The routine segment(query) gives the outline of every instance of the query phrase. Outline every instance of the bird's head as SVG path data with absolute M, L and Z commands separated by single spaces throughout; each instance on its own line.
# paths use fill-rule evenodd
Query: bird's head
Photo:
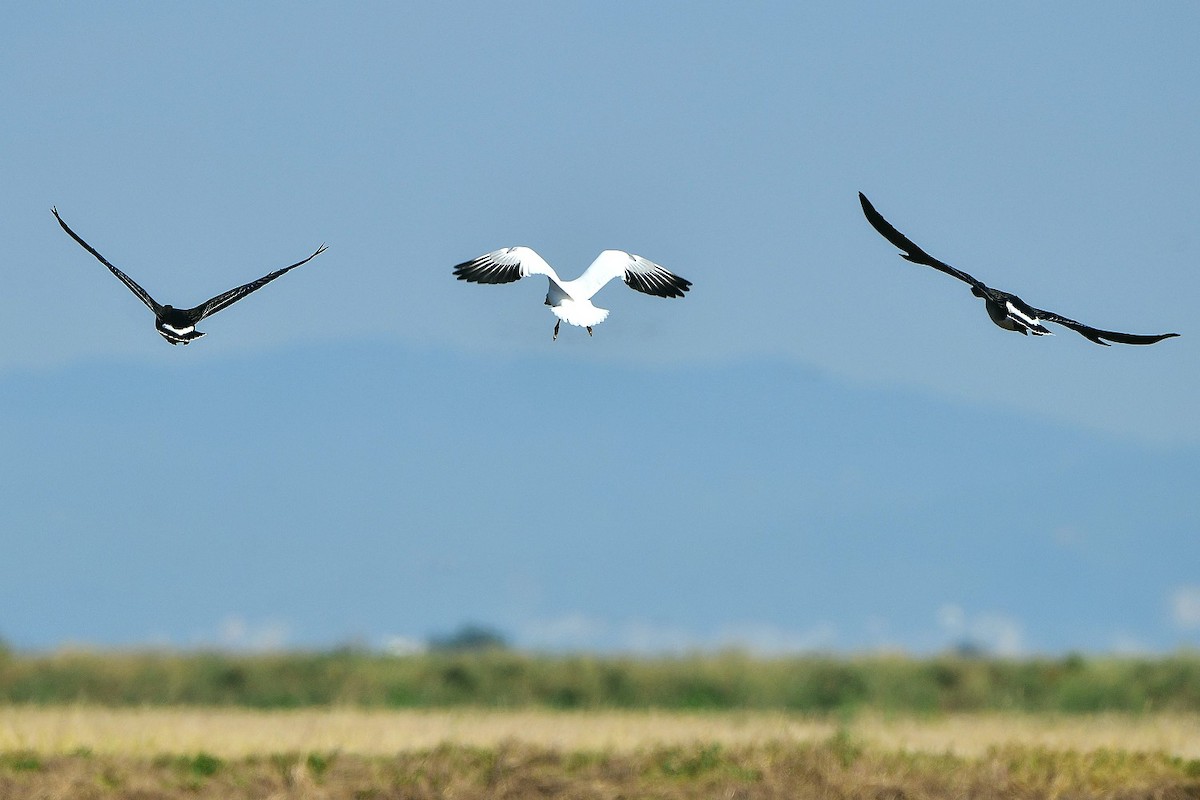
M 986 298 L 986 295 L 976 286 L 971 286 L 971 292 L 975 297 L 982 298 Z

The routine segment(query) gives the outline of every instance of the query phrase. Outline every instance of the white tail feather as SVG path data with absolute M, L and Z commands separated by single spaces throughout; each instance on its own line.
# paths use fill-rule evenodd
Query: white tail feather
M 609 314 L 609 310 L 594 306 L 588 301 L 576 301 L 568 298 L 561 300 L 558 304 L 551 306 L 551 311 L 561 320 L 575 326 L 584 327 L 594 326 L 605 320 Z

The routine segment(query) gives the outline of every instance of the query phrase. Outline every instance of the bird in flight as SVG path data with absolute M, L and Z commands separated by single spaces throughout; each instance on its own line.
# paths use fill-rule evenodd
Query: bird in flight
M 1172 333 L 1149 335 L 1133 334 L 1097 329 L 1053 312 L 1031 306 L 1015 295 L 989 287 L 974 277 L 931 256 L 901 233 L 879 214 L 867 198 L 860 191 L 859 196 L 863 211 L 869 223 L 885 238 L 902 251 L 901 256 L 911 262 L 931 267 L 969 284 L 973 295 L 983 299 L 990 318 L 998 327 L 1026 335 L 1047 335 L 1052 333 L 1042 322 L 1052 322 L 1071 328 L 1096 344 L 1108 346 L 1110 342 L 1135 345 L 1149 345 L 1180 334 Z
M 155 326 L 160 335 L 173 345 L 186 344 L 206 334 L 195 329 L 198 322 L 234 303 L 291 270 L 302 265 L 326 250 L 324 243 L 314 253 L 301 261 L 270 273 L 264 277 L 222 293 L 192 308 L 184 309 L 158 303 L 141 286 L 110 262 L 71 229 L 59 215 L 55 207 L 52 212 L 63 230 L 104 265 L 136 295 L 155 314 Z
M 691 282 L 642 257 L 618 250 L 604 250 L 578 278 L 568 281 L 561 280 L 552 267 L 531 248 L 518 246 L 494 251 L 455 266 L 453 273 L 459 280 L 487 284 L 509 283 L 531 275 L 545 275 L 549 285 L 544 302 L 558 319 L 551 338 L 556 339 L 562 321 L 585 328 L 590 336 L 594 326 L 605 320 L 610 311 L 592 305 L 591 298 L 612 279 L 619 277 L 631 288 L 650 295 L 669 298 L 683 297 L 691 286 Z

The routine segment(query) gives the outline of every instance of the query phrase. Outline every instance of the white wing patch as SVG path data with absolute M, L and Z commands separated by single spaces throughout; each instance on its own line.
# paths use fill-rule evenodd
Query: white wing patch
M 631 288 L 644 293 L 662 297 L 682 297 L 691 285 L 690 281 L 679 277 L 657 264 L 639 256 L 618 250 L 607 250 L 602 252 L 580 277 L 567 283 L 566 287 L 573 297 L 579 299 L 591 297 L 612 279 L 619 277 Z
M 192 332 L 196 329 L 194 325 L 181 328 L 177 328 L 166 323 L 162 323 L 162 327 L 178 335 L 184 335 Z
M 1030 327 L 1041 327 L 1041 321 L 1035 317 L 1030 317 L 1021 311 L 1010 301 L 1006 301 L 1006 309 L 1009 314 L 1015 318 L 1023 322 Z

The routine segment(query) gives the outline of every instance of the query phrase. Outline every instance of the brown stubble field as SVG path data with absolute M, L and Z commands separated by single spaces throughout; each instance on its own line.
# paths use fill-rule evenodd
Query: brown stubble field
M 590 712 L 470 710 L 384 711 L 337 709 L 270 711 L 156 708 L 118 709 L 84 706 L 0 707 L 0 798 L 226 798 L 745 797 L 891 797 L 1200 797 L 1200 717 L 1193 715 L 1112 715 L 987 714 L 898 717 L 864 714 L 841 720 L 770 712 Z

